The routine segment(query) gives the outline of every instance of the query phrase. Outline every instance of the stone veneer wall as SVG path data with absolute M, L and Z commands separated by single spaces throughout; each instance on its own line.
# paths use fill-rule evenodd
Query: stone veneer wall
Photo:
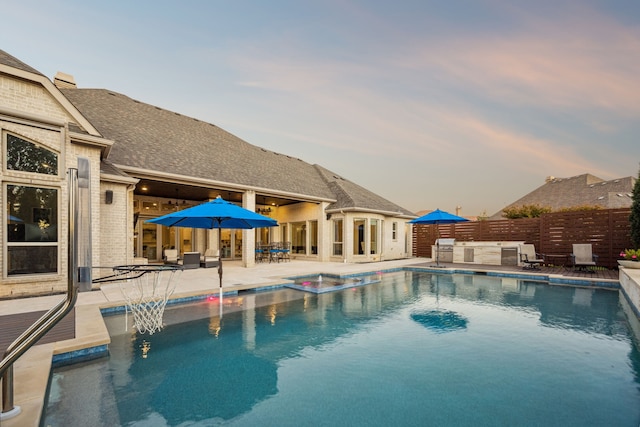
M 632 269 L 620 267 L 619 280 L 622 288 L 634 310 L 636 315 L 640 318 L 640 269 Z

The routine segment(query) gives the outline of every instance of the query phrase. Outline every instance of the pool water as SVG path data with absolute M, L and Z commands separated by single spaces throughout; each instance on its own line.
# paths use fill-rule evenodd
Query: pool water
M 105 318 L 112 335 L 110 357 L 54 370 L 45 422 L 47 426 L 397 426 L 587 426 L 638 426 L 640 419 L 640 352 L 628 325 L 618 292 L 546 285 L 538 282 L 482 276 L 399 272 L 380 275 L 381 282 L 336 292 L 316 294 L 291 290 L 243 294 L 225 303 L 224 317 L 218 318 L 218 308 L 205 302 L 185 308 L 172 308 L 165 316 L 169 324 L 158 334 L 142 336 L 126 330 L 122 315 Z M 196 320 L 184 322 L 191 314 Z

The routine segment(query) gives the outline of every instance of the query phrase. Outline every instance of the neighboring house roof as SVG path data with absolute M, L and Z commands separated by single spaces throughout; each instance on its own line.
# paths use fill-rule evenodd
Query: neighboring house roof
M 538 205 L 542 207 L 550 207 L 554 212 L 566 208 L 585 206 L 598 206 L 605 209 L 622 208 L 630 207 L 632 203 L 632 193 L 636 179 L 632 176 L 607 181 L 590 174 L 584 174 L 568 178 L 560 178 L 548 177 L 545 184 L 497 212 L 488 219 L 492 220 L 503 219 L 502 213 L 504 209 L 526 205 Z
M 118 93 L 103 89 L 59 89 L 104 137 L 115 141 L 107 159 L 121 169 L 136 168 L 276 191 L 310 197 L 331 202 L 330 209 L 375 211 L 413 217 L 412 213 L 364 188 L 342 178 L 330 178 L 338 175 L 317 165 L 312 165 L 297 158 L 270 151 L 247 142 L 212 124 L 140 102 Z

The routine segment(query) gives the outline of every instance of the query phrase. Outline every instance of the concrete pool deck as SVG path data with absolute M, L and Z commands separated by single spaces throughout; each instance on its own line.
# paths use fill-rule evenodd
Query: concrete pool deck
M 103 283 L 99 289 L 79 294 L 75 309 L 76 323 L 75 338 L 54 343 L 35 345 L 14 364 L 14 403 L 21 407 L 21 413 L 16 417 L 2 421 L 2 427 L 38 426 L 45 399 L 47 384 L 54 356 L 109 345 L 110 339 L 100 309 L 125 305 L 119 283 Z M 400 260 L 361 264 L 333 263 L 294 260 L 283 263 L 263 263 L 250 268 L 243 268 L 240 262 L 224 262 L 223 289 L 226 294 L 243 290 L 282 285 L 288 277 L 320 274 L 349 275 L 409 268 L 434 270 L 431 261 L 422 257 Z M 457 270 L 486 273 L 536 280 L 547 280 L 551 278 L 560 282 L 578 280 L 577 286 L 584 286 L 615 287 L 619 279 L 603 278 L 601 274 L 577 276 L 570 271 L 554 270 L 550 272 L 523 270 L 519 267 L 504 268 L 499 266 L 447 264 L 445 271 Z M 217 268 L 184 270 L 172 298 L 183 298 L 216 294 L 219 290 Z M 65 297 L 63 294 L 48 296 L 0 301 L 0 316 L 37 311 L 48 310 Z M 636 283 L 640 277 L 635 277 Z

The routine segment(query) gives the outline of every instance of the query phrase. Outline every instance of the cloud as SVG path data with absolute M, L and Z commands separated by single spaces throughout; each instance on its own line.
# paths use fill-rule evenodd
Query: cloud
M 451 85 L 462 86 L 470 92 L 504 104 L 515 105 L 533 105 L 546 108 L 561 109 L 573 108 L 582 111 L 589 109 L 608 110 L 627 117 L 636 117 L 640 112 L 640 30 L 636 27 L 630 28 L 592 11 L 582 12 L 572 19 L 565 20 L 564 16 L 541 16 L 523 19 L 522 27 L 508 32 L 452 36 L 446 39 L 427 40 L 399 59 L 404 66 L 434 74 Z

